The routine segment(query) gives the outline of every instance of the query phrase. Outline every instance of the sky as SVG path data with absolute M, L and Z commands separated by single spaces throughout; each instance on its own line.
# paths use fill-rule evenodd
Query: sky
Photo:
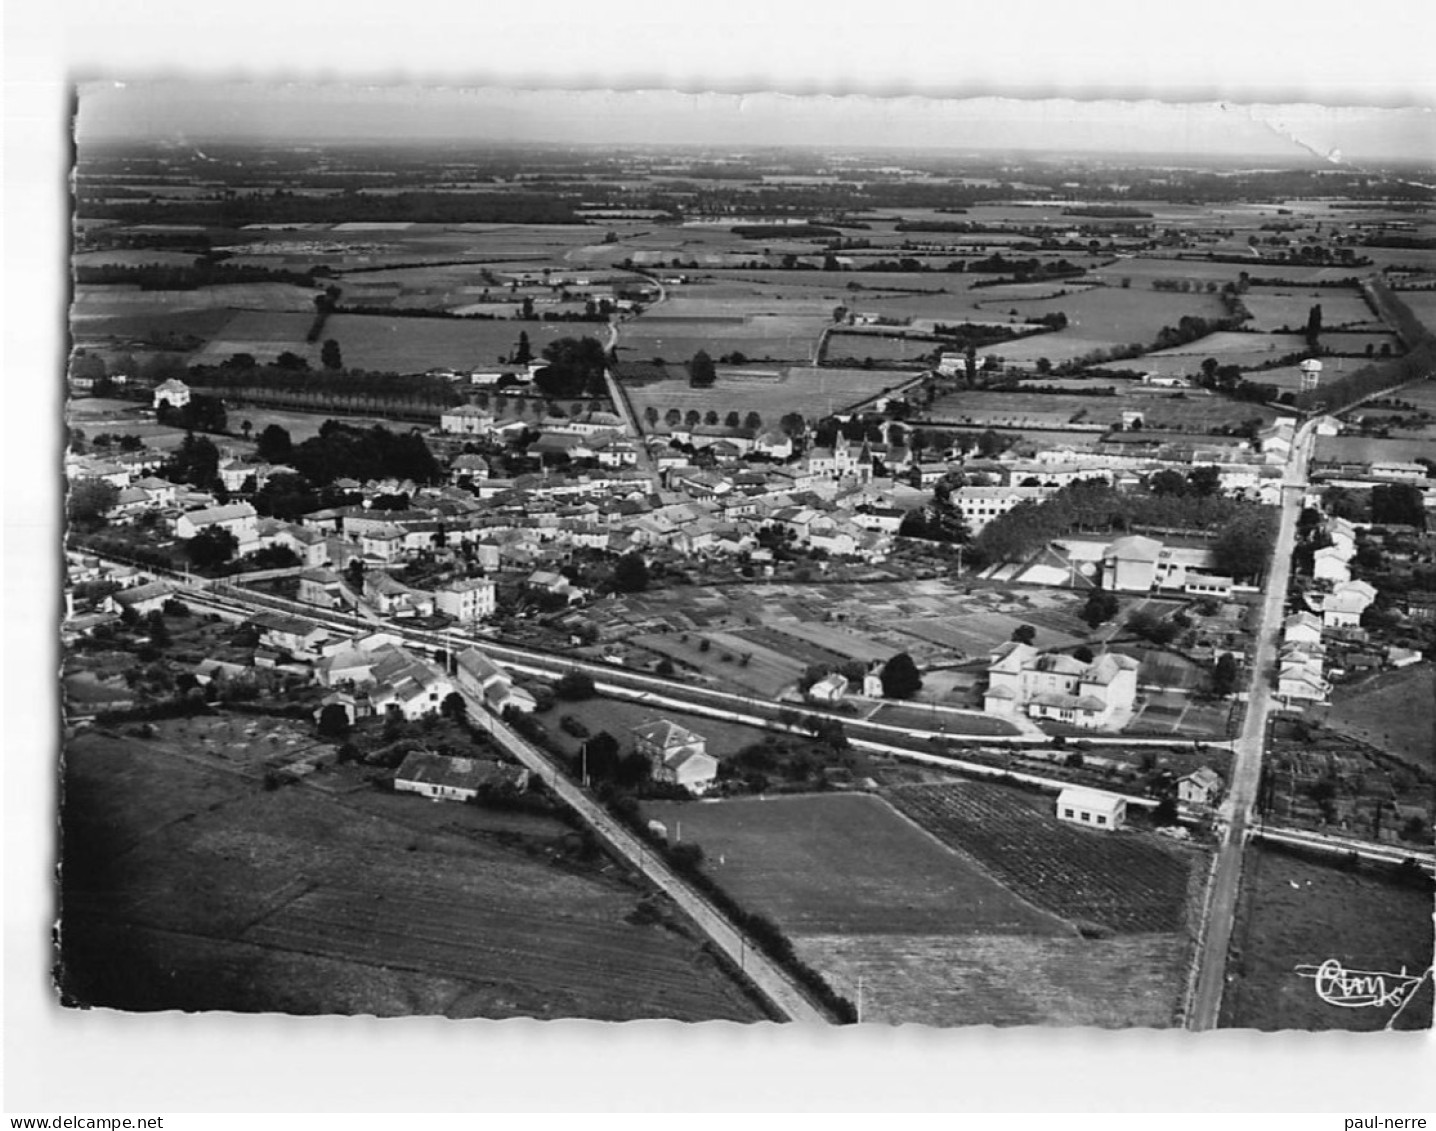
M 689 143 L 722 146 L 801 145 L 1069 152 L 1230 156 L 1255 160 L 1316 157 L 1336 164 L 1436 158 L 1436 114 L 1430 107 L 1239 103 L 1223 101 L 1007 96 L 954 97 L 712 92 L 470 88 L 393 84 L 181 81 L 88 82 L 79 88 L 76 134 L 79 144 L 109 140 L 258 140 L 294 142 L 472 139 L 478 141 L 635 144 Z

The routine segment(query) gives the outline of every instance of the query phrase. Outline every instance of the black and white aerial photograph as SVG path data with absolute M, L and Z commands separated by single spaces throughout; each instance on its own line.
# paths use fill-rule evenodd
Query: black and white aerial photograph
M 1260 1049 L 1317 1035 L 1402 1064 L 1432 1044 L 1436 769 L 1436 89 L 1392 42 L 1394 71 L 1364 85 L 1335 63 L 1278 59 L 1282 88 L 1183 53 L 1181 20 L 1165 24 L 1174 89 L 1157 88 L 1139 35 L 1124 76 L 1036 68 L 1065 36 L 982 17 L 994 54 L 933 8 L 950 46 L 914 15 L 909 48 L 981 72 L 868 89 L 838 68 L 784 80 L 761 23 L 666 17 L 674 65 L 753 36 L 752 75 L 709 83 L 612 57 L 568 73 L 504 70 L 504 21 L 463 14 L 471 56 L 424 37 L 402 73 L 367 29 L 381 72 L 300 63 L 85 60 L 62 74 L 49 307 L 55 342 L 22 376 L 46 390 L 23 426 L 55 437 L 6 478 L 58 483 L 48 527 L 30 532 L 41 634 L 32 757 L 43 964 L 24 976 L 62 1041 L 85 1032 L 297 1032 L 501 1041 L 499 1022 L 579 1022 L 589 1043 L 645 1032 L 646 1075 L 665 1046 L 827 1033 L 984 1042 L 1019 1059 L 1025 1034 L 1095 1048 Z M 741 1105 L 743 1087 L 710 1061 L 702 1090 L 668 1105 Z M 1418 4 L 1377 3 L 1407 40 L 1434 30 Z M 540 43 L 538 15 L 515 16 L 514 46 Z M 863 27 L 821 41 L 861 60 Z M 1121 59 L 1125 46 L 1090 29 L 1088 52 Z M 285 35 L 278 12 L 245 42 Z M 1167 1094 L 1162 1111 L 1213 1101 Z M 535 1057 L 549 1028 L 521 1029 Z

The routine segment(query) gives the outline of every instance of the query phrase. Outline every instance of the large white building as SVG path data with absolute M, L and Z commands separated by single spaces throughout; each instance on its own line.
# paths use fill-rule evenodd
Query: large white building
M 953 490 L 950 495 L 951 504 L 960 511 L 971 533 L 975 535 L 994 519 L 1010 511 L 1022 502 L 1039 502 L 1055 494 L 1058 488 L 1054 486 L 965 486 Z
M 464 435 L 487 435 L 493 431 L 496 421 L 492 414 L 473 405 L 466 405 L 445 410 L 440 416 L 440 427 L 444 433 Z
M 984 711 L 995 714 L 1024 713 L 1033 718 L 1049 719 L 1091 729 L 1112 729 L 1125 724 L 1131 717 L 1136 697 L 1138 660 L 1125 655 L 1105 651 L 1088 663 L 1066 654 L 1043 654 L 1030 645 L 1010 641 L 993 652 L 988 670 L 989 684 L 984 697 Z
M 435 591 L 435 603 L 439 611 L 464 623 L 485 619 L 493 614 L 496 606 L 495 583 L 492 578 L 472 578 L 456 580 Z

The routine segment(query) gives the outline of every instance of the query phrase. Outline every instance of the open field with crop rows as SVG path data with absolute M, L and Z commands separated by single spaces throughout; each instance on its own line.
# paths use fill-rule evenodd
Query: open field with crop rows
M 1002 786 L 967 782 L 943 786 L 905 786 L 888 791 L 894 805 L 943 840 L 972 855 L 1004 882 L 1033 902 L 1074 921 L 1096 924 L 1115 933 L 1182 931 L 1186 926 L 1188 890 L 1192 869 L 1202 857 L 1195 850 L 1178 849 L 1149 835 L 1129 832 L 1101 833 L 1065 825 L 1055 818 L 1053 796 L 1028 794 Z
M 706 870 L 745 905 L 774 919 L 790 935 L 833 934 L 1061 935 L 1071 933 L 1062 921 L 1016 897 L 979 868 L 917 828 L 878 797 L 865 794 L 832 794 L 690 803 L 648 803 L 643 811 L 666 824 L 672 837 L 681 821 L 683 842 L 703 847 Z

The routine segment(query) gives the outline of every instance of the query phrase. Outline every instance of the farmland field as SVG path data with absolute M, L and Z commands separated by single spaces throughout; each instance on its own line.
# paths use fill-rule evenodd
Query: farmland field
M 932 1024 L 1043 1025 L 1162 1028 L 1172 1025 L 1185 974 L 1188 944 L 1176 934 L 1124 935 L 1106 939 L 1000 935 L 930 936 L 829 934 L 799 937 L 794 944 L 800 955 L 823 972 L 839 993 L 856 1002 L 861 977 L 864 1022 Z
M 988 655 L 993 649 L 1010 640 L 1014 630 L 1029 622 L 1019 614 L 973 611 L 950 617 L 931 617 L 895 622 L 894 627 L 905 633 L 940 645 L 957 653 L 950 659 L 962 659 Z M 1035 646 L 1044 651 L 1068 646 L 1077 642 L 1077 638 L 1034 623 L 1036 631 Z
M 883 703 L 866 720 L 887 725 L 932 731 L 941 729 L 948 733 L 966 736 L 1010 736 L 1018 733 L 1017 728 L 1008 721 L 973 711 L 956 714 L 945 712 L 939 713 L 915 704 Z
M 1054 798 L 1027 794 L 1001 786 L 967 782 L 949 785 L 899 787 L 888 791 L 894 805 L 944 841 L 972 855 L 1002 881 L 1033 902 L 1069 919 L 1094 923 L 1121 934 L 1183 930 L 1187 920 L 1188 888 L 1198 853 L 1161 843 L 1159 838 L 1130 833 L 1100 833 L 1061 824 L 1053 814 Z
M 1436 664 L 1426 662 L 1402 669 L 1383 672 L 1357 683 L 1338 684 L 1333 691 L 1331 705 L 1322 709 L 1314 718 L 1326 728 L 1362 741 L 1428 771 L 1436 771 Z
M 1041 912 L 992 879 L 992 872 L 963 853 L 944 848 L 872 795 L 829 795 L 644 807 L 674 835 L 704 848 L 705 869 L 743 905 L 771 918 L 793 941 L 796 951 L 850 1001 L 862 1001 L 863 1022 L 968 1025 L 1072 1024 L 1168 1026 L 1173 1023 L 1184 980 L 1188 943 L 1181 932 L 1128 934 L 1107 938 L 1083 938 L 1058 917 Z
M 1351 970 L 1417 974 L 1431 966 L 1433 951 L 1431 888 L 1399 885 L 1386 876 L 1366 869 L 1346 870 L 1253 845 L 1248 849 L 1228 971 L 1232 979 L 1222 1001 L 1221 1026 L 1234 1028 L 1372 1031 L 1386 1027 L 1395 1007 L 1344 1008 L 1329 1004 L 1316 995 L 1313 978 L 1298 975 L 1297 966 L 1315 967 L 1332 958 Z M 1403 1030 L 1429 1029 L 1432 1024 L 1432 982 L 1429 973 L 1423 986 L 1393 1026 Z
M 772 918 L 791 935 L 829 934 L 1070 935 L 1067 924 L 1012 894 L 980 868 L 915 827 L 881 799 L 867 794 L 833 794 L 691 803 L 645 803 L 644 811 L 673 830 L 682 822 L 682 841 L 702 846 L 708 872 L 744 905 Z
M 307 343 L 305 339 L 314 321 L 314 313 L 309 313 L 256 312 L 240 311 L 232 314 L 205 347 L 190 359 L 192 363 L 218 365 L 236 353 L 249 353 L 262 362 L 272 361 L 282 352 L 292 352 L 308 359 L 312 366 L 319 366 L 319 342 Z
M 1299 334 L 1306 325 L 1311 309 L 1319 305 L 1322 313 L 1322 326 L 1327 329 L 1342 327 L 1382 329 L 1384 325 L 1366 303 L 1357 289 L 1318 288 L 1304 291 L 1291 288 L 1253 287 L 1241 298 L 1253 317 L 1244 325 L 1249 329 L 1262 332 L 1290 331 Z
M 686 381 L 672 380 L 629 386 L 629 396 L 640 417 L 650 405 L 663 415 L 670 409 L 727 412 L 735 409 L 745 416 L 750 411 L 758 412 L 765 426 L 775 426 L 782 415 L 795 411 L 822 415 L 876 396 L 913 379 L 911 372 L 798 366 L 776 368 L 766 371 L 719 366 L 717 383 L 709 389 L 691 388 Z M 705 348 L 716 356 L 711 339 L 695 341 L 694 349 Z
M 176 741 L 138 741 L 91 731 L 67 747 L 62 862 L 63 986 L 69 1000 L 116 1008 L 444 1015 L 757 1020 L 760 1012 L 712 961 L 696 936 L 669 915 L 646 927 L 629 922 L 642 892 L 598 871 L 556 865 L 566 828 L 551 819 L 515 840 L 510 816 L 493 823 L 485 810 L 372 791 L 355 777 L 346 779 L 368 792 L 361 805 L 347 805 L 342 794 L 300 785 L 265 791 L 254 773 Z M 344 780 L 348 770 L 319 774 L 330 782 Z
M 632 728 L 659 718 L 668 719 L 703 736 L 707 741 L 706 752 L 721 760 L 731 757 L 747 746 L 762 741 L 769 732 L 759 728 L 710 717 L 627 700 L 598 696 L 581 702 L 558 702 L 552 710 L 536 716 L 556 743 L 568 754 L 577 754 L 585 739 L 565 731 L 560 724 L 563 718 L 571 716 L 593 734 L 606 731 L 618 740 L 624 754 L 633 750 Z
M 746 317 L 693 319 L 642 317 L 624 325 L 618 349 L 622 359 L 643 361 L 661 357 L 667 361 L 685 362 L 702 349 L 715 358 L 738 352 L 759 361 L 799 362 L 812 360 L 820 331 L 826 320 L 786 314 L 755 314 Z
M 1187 344 L 1153 352 L 1147 356 L 1153 358 L 1184 357 L 1213 357 L 1223 364 L 1252 365 L 1306 349 L 1305 339 L 1299 334 L 1266 333 L 1260 334 L 1243 331 L 1220 331 Z
M 1017 427 L 1028 433 L 1030 426 L 1058 430 L 1068 423 L 1107 429 L 1121 422 L 1122 411 L 1142 410 L 1148 428 L 1204 433 L 1221 425 L 1235 425 L 1252 418 L 1273 419 L 1277 413 L 1266 406 L 1219 397 L 1200 388 L 1173 392 L 1098 378 L 1091 383 L 1096 388 L 1115 387 L 1116 396 L 1086 396 L 1010 391 L 966 390 L 939 395 L 928 412 L 931 421 L 974 427 Z M 1129 363 L 1147 368 L 1146 357 Z M 1197 358 L 1191 358 L 1190 369 L 1198 369 Z
M 1212 319 L 1223 316 L 1222 306 L 1216 295 L 1102 287 L 1053 298 L 1012 304 L 1024 319 L 1060 312 L 1068 317 L 1067 327 L 1054 333 L 983 349 L 983 353 L 1023 361 L 1046 357 L 1055 362 L 1077 357 L 1093 350 L 1134 343 L 1145 346 L 1153 341 L 1163 326 L 1175 326 L 1184 314 Z
M 378 372 L 416 373 L 439 367 L 470 368 L 494 364 L 498 356 L 513 353 L 520 332 L 527 332 L 536 354 L 550 341 L 566 336 L 581 336 L 594 328 L 583 324 L 391 317 L 339 314 L 327 319 L 321 338 L 338 340 L 346 366 Z M 240 312 L 233 315 L 210 343 L 192 360 L 213 365 L 240 351 L 251 353 L 263 362 L 287 350 L 305 357 L 317 368 L 321 343 L 304 340 L 313 321 L 313 315 Z
M 942 350 L 942 344 L 937 341 L 894 336 L 889 334 L 841 332 L 831 334 L 827 340 L 824 356 L 829 361 L 849 360 L 858 361 L 868 358 L 881 362 L 890 361 L 913 361 L 930 360 L 935 353 Z

